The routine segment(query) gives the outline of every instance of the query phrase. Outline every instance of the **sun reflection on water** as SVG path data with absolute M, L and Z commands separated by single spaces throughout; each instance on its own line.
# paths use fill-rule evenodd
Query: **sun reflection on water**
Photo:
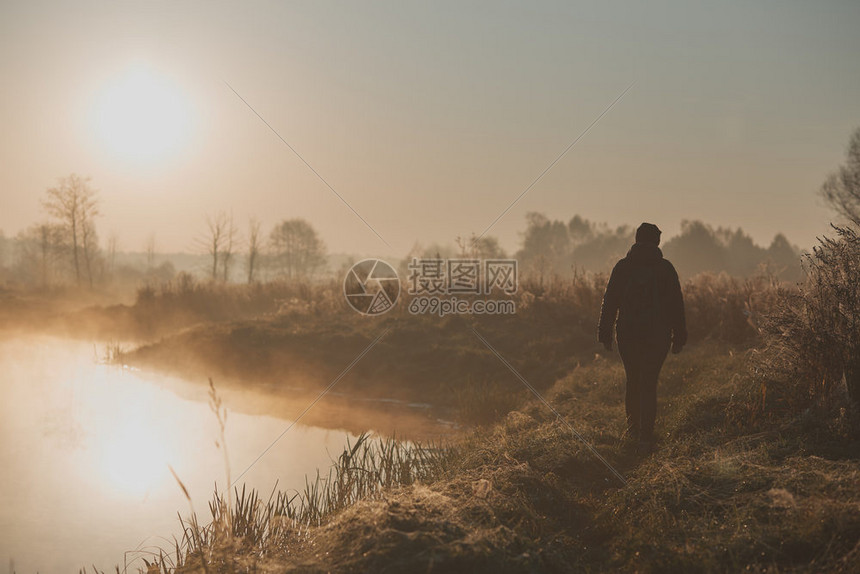
M 189 382 L 96 363 L 91 345 L 51 338 L 0 339 L 0 469 L 0 559 L 14 558 L 16 571 L 74 571 L 87 562 L 107 571 L 124 555 L 152 535 L 168 536 L 178 533 L 177 511 L 187 517 L 190 505 L 167 468 L 171 465 L 189 491 L 195 508 L 204 515 L 216 483 L 223 490 L 225 477 L 223 453 L 215 446 L 219 426 L 207 403 L 207 388 L 203 382 Z M 304 488 L 306 476 L 326 475 L 332 459 L 354 436 L 347 432 L 297 425 L 258 462 L 257 457 L 289 424 L 289 414 L 303 409 L 303 404 L 282 406 L 285 418 L 231 411 L 225 436 L 234 477 L 254 463 L 241 482 L 268 493 L 276 483 L 283 490 Z
M 158 481 L 164 478 L 168 462 L 176 454 L 171 443 L 157 424 L 154 406 L 150 400 L 135 404 L 109 423 L 110 428 L 94 432 L 92 436 L 92 450 L 97 453 L 100 468 L 112 487 L 134 495 L 143 494 Z

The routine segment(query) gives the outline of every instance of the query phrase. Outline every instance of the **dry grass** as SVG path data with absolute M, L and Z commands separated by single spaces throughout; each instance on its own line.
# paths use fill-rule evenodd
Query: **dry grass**
M 837 238 L 823 238 L 807 261 L 808 280 L 796 290 L 781 290 L 763 325 L 764 345 L 757 362 L 763 386 L 789 409 L 802 408 L 846 382 L 849 394 L 856 403 L 860 404 L 860 237 L 854 228 L 835 227 Z
M 842 388 L 802 412 L 774 412 L 765 410 L 747 356 L 720 342 L 697 344 L 667 362 L 660 385 L 659 451 L 646 458 L 631 453 L 623 437 L 623 372 L 616 360 L 597 357 L 558 380 L 546 393 L 548 400 L 628 481 L 624 488 L 543 405 L 525 402 L 499 424 L 478 430 L 452 450 L 425 449 L 391 440 L 378 443 L 364 436 L 344 450 L 327 476 L 309 480 L 303 492 L 273 493 L 265 500 L 257 493 L 238 490 L 232 507 L 217 493 L 211 505 L 212 523 L 202 527 L 192 520 L 171 558 L 159 557 L 161 571 L 202 572 L 205 565 L 209 572 L 567 572 L 572 571 L 705 572 L 746 571 L 850 572 L 860 555 L 860 462 L 860 416 Z
M 192 519 L 174 552 L 177 571 L 248 572 L 567 572 L 571 571 L 702 572 L 851 572 L 860 558 L 860 413 L 836 374 L 822 386 L 793 355 L 783 355 L 780 387 L 764 372 L 756 346 L 769 342 L 770 326 L 803 291 L 779 285 L 766 278 L 740 282 L 724 276 L 700 276 L 685 285 L 692 342 L 681 355 L 670 357 L 661 376 L 657 452 L 647 458 L 635 455 L 624 440 L 623 370 L 616 358 L 594 350 L 593 331 L 605 277 L 585 276 L 570 282 L 551 277 L 520 285 L 518 317 L 452 318 L 441 321 L 395 314 L 383 320 L 397 330 L 380 348 L 392 363 L 382 362 L 381 371 L 405 364 L 433 366 L 464 414 L 489 423 L 452 450 L 425 449 L 392 441 L 378 445 L 364 437 L 344 451 L 328 475 L 309 480 L 303 492 L 272 494 L 264 503 L 256 493 L 237 492 L 233 505 L 217 494 L 211 506 L 212 523 L 202 527 Z M 628 479 L 623 488 L 585 446 L 540 403 L 519 401 L 520 386 L 504 369 L 492 370 L 489 353 L 467 340 L 468 326 L 475 326 L 535 385 L 574 428 Z M 338 322 L 302 321 L 291 316 L 291 337 L 316 341 L 321 329 L 338 331 L 342 344 L 324 349 L 346 348 Z M 367 336 L 350 322 L 357 345 Z M 159 568 L 170 572 L 170 563 L 160 556 Z
M 209 323 L 181 331 L 123 357 L 130 364 L 166 369 L 190 378 L 213 376 L 221 380 L 255 380 L 277 389 L 286 379 L 324 386 L 343 368 L 384 329 L 390 328 L 389 334 L 373 351 L 372 359 L 359 363 L 351 374 L 348 391 L 361 396 L 433 403 L 444 418 L 455 417 L 467 424 L 489 424 L 499 420 L 525 396 L 517 383 L 507 384 L 507 369 L 476 338 L 470 327 L 482 334 L 538 389 L 545 390 L 561 377 L 603 350 L 596 340 L 596 327 L 606 276 L 582 274 L 566 280 L 554 275 L 543 280 L 524 278 L 516 295 L 516 316 L 414 316 L 407 311 L 407 301 L 388 314 L 374 318 L 362 317 L 346 308 L 336 312 L 311 302 L 290 304 L 291 310 L 246 320 Z M 740 282 L 727 277 L 702 275 L 685 285 L 691 345 L 703 341 L 720 341 L 740 349 L 758 343 L 760 318 L 779 288 L 766 278 Z
M 331 518 L 362 501 L 373 500 L 392 489 L 436 481 L 450 473 L 455 454 L 451 448 L 440 445 L 405 443 L 392 438 L 376 439 L 364 433 L 353 444 L 349 444 L 334 462 L 327 475 L 307 479 L 304 491 L 280 492 L 276 486 L 266 499 L 258 491 L 235 488 L 231 497 L 216 491 L 209 505 L 211 520 L 202 525 L 192 506 L 190 517 L 181 520 L 183 533 L 171 549 L 147 550 L 147 557 L 140 556 L 148 572 L 257 572 L 270 560 L 297 556 L 312 546 L 312 533 Z M 180 479 L 176 477 L 178 483 L 190 500 Z

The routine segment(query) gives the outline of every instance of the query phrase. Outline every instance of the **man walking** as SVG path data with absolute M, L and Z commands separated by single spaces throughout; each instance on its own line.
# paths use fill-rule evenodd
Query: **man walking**
M 636 231 L 636 241 L 626 256 L 615 265 L 605 291 L 598 328 L 598 339 L 607 350 L 612 350 L 613 328 L 617 331 L 618 348 L 626 373 L 626 408 L 628 437 L 639 442 L 639 451 L 644 454 L 652 451 L 654 446 L 653 432 L 657 408 L 656 389 L 659 374 L 670 347 L 674 353 L 679 353 L 686 342 L 687 336 L 683 298 L 677 272 L 671 263 L 664 258 L 659 247 L 661 232 L 655 224 L 643 223 Z

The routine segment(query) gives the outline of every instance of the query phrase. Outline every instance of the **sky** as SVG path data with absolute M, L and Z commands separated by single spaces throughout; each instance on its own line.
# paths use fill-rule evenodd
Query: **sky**
M 304 217 L 317 228 L 332 252 L 401 257 L 415 244 L 445 243 L 487 230 L 510 252 L 517 248 L 527 212 L 537 211 L 565 221 L 576 214 L 612 225 L 657 222 L 666 237 L 678 232 L 682 219 L 699 219 L 715 226 L 741 227 L 766 246 L 778 231 L 805 249 L 827 230 L 830 214 L 816 193 L 827 174 L 841 164 L 850 134 L 860 123 L 860 3 L 856 2 L 349 2 L 173 2 L 138 3 L 4 1 L 0 7 L 0 227 L 8 237 L 45 218 L 40 201 L 46 189 L 71 172 L 90 176 L 101 197 L 100 236 L 116 235 L 121 250 L 142 251 L 152 235 L 159 251 L 194 251 L 205 234 L 206 215 L 230 213 L 241 231 L 254 216 L 268 229 L 285 218 Z

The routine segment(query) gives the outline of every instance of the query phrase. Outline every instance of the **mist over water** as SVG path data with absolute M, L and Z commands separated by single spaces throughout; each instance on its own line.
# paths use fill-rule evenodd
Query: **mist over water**
M 72 572 L 92 563 L 105 571 L 122 562 L 126 550 L 172 548 L 171 535 L 180 532 L 177 512 L 188 518 L 191 508 L 169 470 L 170 464 L 188 489 L 195 509 L 204 524 L 209 518 L 208 504 L 216 483 L 220 491 L 226 481 L 223 453 L 215 446 L 219 435 L 217 420 L 209 408 L 206 385 L 98 363 L 99 349 L 91 344 L 46 337 L 0 338 L 0 508 L 0 558 L 19 572 Z M 279 490 L 303 489 L 306 475 L 326 474 L 332 460 L 355 435 L 296 424 L 240 481 L 268 495 L 277 480 Z M 233 411 L 229 398 L 224 401 L 229 411 L 226 432 L 233 481 L 289 424 L 289 420 L 261 414 L 252 416 Z M 144 553 L 129 553 L 129 562 Z

